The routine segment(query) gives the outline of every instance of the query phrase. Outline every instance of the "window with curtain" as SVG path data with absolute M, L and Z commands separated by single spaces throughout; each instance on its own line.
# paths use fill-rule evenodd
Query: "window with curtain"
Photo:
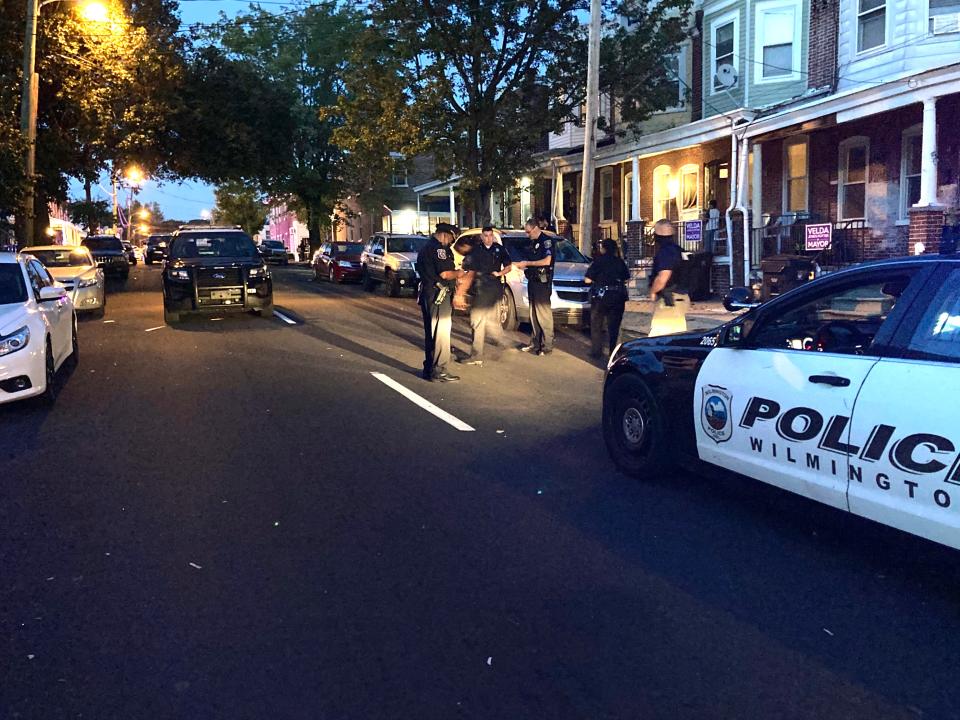
M 678 199 L 680 211 L 686 211 L 693 210 L 698 207 L 699 193 L 698 183 L 699 175 L 697 166 L 685 166 L 681 171 L 680 180 L 679 197 Z
M 600 221 L 609 221 L 613 219 L 613 193 L 612 172 L 612 168 L 603 168 L 600 173 Z
M 864 219 L 866 215 L 865 211 L 866 201 L 866 187 L 869 163 L 869 148 L 866 139 L 855 139 L 841 145 L 839 175 L 839 216 L 841 220 L 854 219 Z
M 901 153 L 901 192 L 900 215 L 901 219 L 907 219 L 909 208 L 919 202 L 922 155 L 922 147 L 921 126 L 915 126 L 904 131 L 902 136 Z
M 808 144 L 806 138 L 786 140 L 784 148 L 784 199 L 783 208 L 784 212 L 796 212 L 808 210 Z
M 757 6 L 757 54 L 761 61 L 758 80 L 762 80 L 792 78 L 799 70 L 795 65 L 795 45 L 798 41 L 797 32 L 799 28 L 797 21 L 798 9 L 795 5 L 766 5 L 762 4 Z
M 858 0 L 857 36 L 858 40 L 857 45 L 858 52 L 863 52 L 886 45 L 885 33 L 886 29 L 886 0 Z
M 654 221 L 669 218 L 670 189 L 671 171 L 670 166 L 659 166 L 654 170 L 653 179 L 653 199 Z

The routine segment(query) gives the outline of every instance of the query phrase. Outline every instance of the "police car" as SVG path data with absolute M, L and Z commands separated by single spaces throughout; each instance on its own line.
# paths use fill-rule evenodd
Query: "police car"
M 660 474 L 685 458 L 716 465 L 943 544 L 960 549 L 960 254 L 880 261 L 833 273 L 750 309 L 731 322 L 710 331 L 635 340 L 619 346 L 609 361 L 603 395 L 603 432 L 610 455 L 621 470 L 640 477 Z

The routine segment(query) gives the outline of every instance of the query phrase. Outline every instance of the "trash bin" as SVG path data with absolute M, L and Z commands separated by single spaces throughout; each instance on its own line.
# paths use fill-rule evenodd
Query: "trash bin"
M 812 257 L 797 255 L 774 255 L 761 260 L 761 269 L 763 276 L 761 292 L 761 300 L 766 301 L 805 283 L 813 277 L 814 261 Z
M 706 251 L 689 253 L 683 263 L 682 276 L 691 300 L 697 301 L 709 299 L 711 292 L 711 272 L 713 253 Z

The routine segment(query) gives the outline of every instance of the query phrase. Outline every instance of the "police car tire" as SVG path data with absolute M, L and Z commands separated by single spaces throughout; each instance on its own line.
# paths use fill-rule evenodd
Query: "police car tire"
M 654 477 L 669 469 L 669 451 L 662 412 L 651 391 L 643 380 L 633 375 L 622 375 L 614 380 L 607 390 L 603 411 L 603 434 L 608 451 L 618 468 L 629 475 L 645 478 Z M 630 440 L 625 429 L 629 423 L 636 429 L 638 422 L 642 426 L 638 443 Z

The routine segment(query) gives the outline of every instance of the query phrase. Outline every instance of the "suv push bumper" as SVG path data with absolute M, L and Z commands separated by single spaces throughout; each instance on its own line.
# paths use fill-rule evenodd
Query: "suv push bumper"
M 181 282 L 169 281 L 164 282 L 164 305 L 167 311 L 185 313 L 199 313 L 246 312 L 265 309 L 273 304 L 272 278 L 240 286 L 198 287 L 195 282 L 185 281 Z

